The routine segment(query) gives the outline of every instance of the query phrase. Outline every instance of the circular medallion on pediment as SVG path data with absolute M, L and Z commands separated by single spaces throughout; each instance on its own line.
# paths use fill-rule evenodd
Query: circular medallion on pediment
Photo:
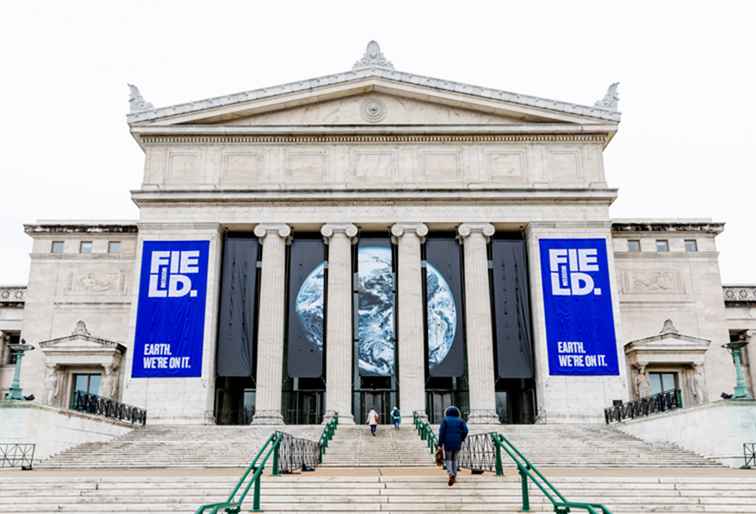
M 362 102 L 361 109 L 362 116 L 364 120 L 370 123 L 377 123 L 383 120 L 386 115 L 386 106 L 379 98 L 367 98 Z
M 10 295 L 9 291 L 5 290 L 7 291 L 4 291 L 0 292 L 0 297 L 4 298 L 2 299 L 7 299 Z

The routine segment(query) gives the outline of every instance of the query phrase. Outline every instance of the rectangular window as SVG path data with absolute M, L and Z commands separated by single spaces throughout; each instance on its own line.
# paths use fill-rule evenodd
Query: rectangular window
M 685 240 L 685 246 L 686 252 L 691 253 L 699 252 L 698 251 L 697 240 L 693 239 L 691 240 Z
M 121 251 L 121 242 L 119 241 L 109 241 L 108 246 L 108 253 L 120 253 Z
M 628 252 L 638 253 L 641 251 L 641 247 L 640 240 L 628 240 Z
M 651 385 L 651 394 L 654 395 L 664 392 L 674 391 L 677 387 L 677 373 L 673 372 L 649 372 L 649 378 Z
M 71 405 L 73 406 L 77 392 L 88 394 L 99 395 L 99 390 L 101 375 L 98 373 L 94 373 L 90 374 L 73 374 L 73 388 L 71 396 Z
M 62 254 L 64 250 L 64 242 L 62 241 L 53 241 L 51 244 L 51 253 L 56 254 Z
M 669 241 L 667 240 L 656 240 L 656 248 L 657 252 L 669 252 Z
M 93 253 L 92 252 L 93 248 L 93 244 L 92 241 L 81 241 L 80 246 L 80 253 L 85 254 Z

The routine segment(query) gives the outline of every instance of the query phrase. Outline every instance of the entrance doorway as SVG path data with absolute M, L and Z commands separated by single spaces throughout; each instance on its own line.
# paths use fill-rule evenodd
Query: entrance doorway
M 250 377 L 217 377 L 216 382 L 215 418 L 217 424 L 228 425 L 246 425 L 252 422 L 255 412 L 255 400 L 256 392 L 254 379 Z
M 283 416 L 285 424 L 320 424 L 324 418 L 325 395 L 325 384 L 322 378 L 293 377 L 287 379 L 287 386 L 283 392 Z
M 463 377 L 432 377 L 428 379 L 426 386 L 426 411 L 430 424 L 439 424 L 442 420 L 448 407 L 452 405 L 456 406 L 461 412 L 463 419 L 467 420 L 469 413 L 469 394 L 466 381 Z
M 531 424 L 535 422 L 535 385 L 533 379 L 499 379 L 496 384 L 496 410 L 500 423 L 509 424 Z
M 361 387 L 353 390 L 353 411 L 356 424 L 362 424 L 366 422 L 368 412 L 374 408 L 380 417 L 378 421 L 382 424 L 390 424 L 390 413 L 393 406 L 398 406 L 397 399 L 397 389 L 392 387 L 393 377 L 360 377 L 360 383 Z

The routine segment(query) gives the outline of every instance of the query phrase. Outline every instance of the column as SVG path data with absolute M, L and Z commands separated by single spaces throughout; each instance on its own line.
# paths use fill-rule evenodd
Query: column
M 745 338 L 749 343 L 744 349 L 744 353 L 747 353 L 748 369 L 749 376 L 746 379 L 746 383 L 750 382 L 749 386 L 749 390 L 752 396 L 756 399 L 756 330 L 753 329 L 746 331 Z
M 464 252 L 465 315 L 467 332 L 466 337 L 470 407 L 469 424 L 498 423 L 495 407 L 495 383 L 492 322 L 488 264 L 487 243 L 495 230 L 492 224 L 472 223 L 463 223 L 458 229 Z
M 286 239 L 291 233 L 290 226 L 283 224 L 260 224 L 255 227 L 254 232 L 262 243 L 262 268 L 260 286 L 257 351 L 256 403 L 253 424 L 283 424 L 283 418 L 281 414 L 284 342 L 285 298 L 285 253 Z
M 326 421 L 336 411 L 339 416 L 339 423 L 354 423 L 352 412 L 352 360 L 353 340 L 352 317 L 352 258 L 351 251 L 352 243 L 358 231 L 354 224 L 324 224 L 320 230 L 328 247 L 326 317 Z
M 397 223 L 390 228 L 395 243 L 398 247 L 398 281 L 397 285 L 398 291 L 397 311 L 398 329 L 399 385 L 399 404 L 404 423 L 411 423 L 415 410 L 425 417 L 425 386 L 424 337 L 421 254 L 421 245 L 428 232 L 428 227 L 421 223 Z

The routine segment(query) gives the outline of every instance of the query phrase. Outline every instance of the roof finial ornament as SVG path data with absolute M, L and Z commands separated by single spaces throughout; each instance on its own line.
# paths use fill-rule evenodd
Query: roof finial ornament
M 595 103 L 594 106 L 599 108 L 616 112 L 618 109 L 619 98 L 618 91 L 619 82 L 615 82 L 610 85 L 604 97 L 600 100 Z
M 130 92 L 129 101 L 129 112 L 134 113 L 146 111 L 154 109 L 154 105 L 146 101 L 141 94 L 137 86 L 132 84 L 128 84 Z
M 353 67 L 353 70 L 364 68 L 377 67 L 392 69 L 394 69 L 393 64 L 387 60 L 381 51 L 379 44 L 375 40 L 371 40 L 367 45 L 365 52 L 362 58 L 355 63 Z
M 77 336 L 91 336 L 91 334 L 87 328 L 85 322 L 82 320 L 78 320 L 75 325 L 72 335 Z
M 679 333 L 677 329 L 674 325 L 671 319 L 666 319 L 663 324 L 663 327 L 659 334 L 675 333 Z

